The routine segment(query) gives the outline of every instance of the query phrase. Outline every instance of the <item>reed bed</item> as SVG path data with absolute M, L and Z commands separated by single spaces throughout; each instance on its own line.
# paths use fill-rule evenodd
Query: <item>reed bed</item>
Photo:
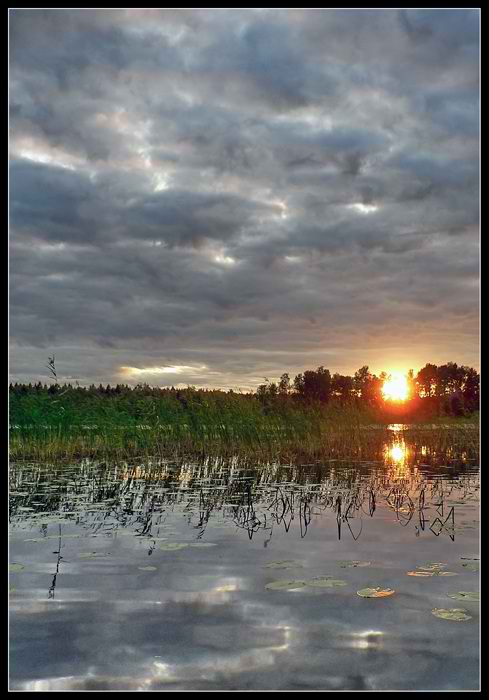
M 307 404 L 291 400 L 264 404 L 253 397 L 227 394 L 219 397 L 203 397 L 197 393 L 186 392 L 183 399 L 143 397 L 106 398 L 86 397 L 83 401 L 69 394 L 58 399 L 48 396 L 15 397 L 10 406 L 10 454 L 13 459 L 49 460 L 54 458 L 111 457 L 123 459 L 132 456 L 153 456 L 179 458 L 189 456 L 219 455 L 264 460 L 305 460 L 331 458 L 382 459 L 386 443 L 393 438 L 385 417 L 359 406 Z M 416 450 L 422 446 L 430 452 L 448 453 L 452 450 L 467 449 L 471 455 L 478 454 L 479 435 L 476 422 L 441 420 L 435 423 L 414 425 L 402 432 L 403 439 Z

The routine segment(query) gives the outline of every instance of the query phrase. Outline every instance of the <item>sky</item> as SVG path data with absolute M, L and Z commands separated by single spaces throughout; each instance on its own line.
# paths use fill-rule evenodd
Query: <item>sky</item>
M 48 381 L 47 359 L 54 354 L 60 380 L 81 383 L 120 383 L 250 389 L 287 371 L 291 375 L 320 366 L 349 375 L 366 363 L 373 371 L 399 371 L 452 361 L 479 368 L 479 10 L 129 10 L 19 10 L 9 10 L 10 123 L 9 211 L 10 381 Z

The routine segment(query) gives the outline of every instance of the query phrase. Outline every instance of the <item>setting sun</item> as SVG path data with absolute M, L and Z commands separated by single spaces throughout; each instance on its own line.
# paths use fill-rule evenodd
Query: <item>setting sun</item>
M 384 382 L 382 389 L 383 396 L 386 400 L 397 401 L 405 401 L 409 395 L 409 388 L 406 376 L 400 375 L 393 375 Z

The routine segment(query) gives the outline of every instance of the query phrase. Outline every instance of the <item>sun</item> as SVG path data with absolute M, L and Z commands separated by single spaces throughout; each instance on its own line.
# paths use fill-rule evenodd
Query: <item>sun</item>
M 406 401 L 409 395 L 409 388 L 406 376 L 400 375 L 391 375 L 384 383 L 382 389 L 383 396 L 386 400 L 397 401 Z
M 406 451 L 404 447 L 400 445 L 396 444 L 397 445 L 392 446 L 390 450 L 389 449 L 389 454 L 391 458 L 394 462 L 401 462 L 405 459 Z

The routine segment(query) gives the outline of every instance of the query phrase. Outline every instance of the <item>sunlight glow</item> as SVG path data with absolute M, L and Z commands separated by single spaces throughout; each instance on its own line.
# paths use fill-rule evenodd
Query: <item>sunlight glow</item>
M 63 159 L 55 157 L 49 154 L 39 151 L 21 150 L 19 153 L 20 157 L 29 160 L 39 163 L 53 165 L 66 169 L 74 171 L 75 167 L 70 163 Z
M 121 372 L 128 375 L 135 376 L 149 374 L 147 375 L 170 374 L 180 374 L 184 373 L 189 374 L 196 373 L 200 373 L 206 370 L 206 366 L 195 367 L 189 366 L 165 366 L 161 367 L 149 367 L 145 368 L 127 367 L 120 367 Z
M 153 190 L 155 192 L 160 192 L 169 189 L 169 178 L 167 174 L 158 173 L 153 176 L 154 187 Z
M 285 219 L 287 219 L 288 215 L 287 210 L 287 205 L 285 201 L 281 200 L 276 200 L 272 203 L 277 205 L 280 209 L 280 218 Z
M 235 259 L 229 256 L 224 255 L 223 253 L 219 253 L 214 257 L 214 261 L 218 263 L 227 265 L 231 265 L 236 263 Z
M 382 631 L 372 630 L 366 630 L 365 632 L 351 633 L 351 640 L 349 646 L 359 649 L 378 649 L 382 646 L 384 633 Z
M 378 206 L 374 205 L 368 205 L 360 203 L 356 203 L 349 205 L 348 209 L 349 208 L 354 209 L 359 212 L 363 214 L 369 214 L 377 211 L 378 210 Z
M 395 479 L 402 479 L 406 477 L 406 473 L 408 469 L 409 451 L 404 441 L 394 443 L 389 446 L 386 446 L 385 453 L 385 462 L 390 468 L 390 478 Z
M 383 396 L 386 400 L 397 401 L 404 401 L 408 399 L 409 395 L 409 388 L 406 376 L 400 375 L 391 375 L 384 383 L 382 389 Z
M 404 459 L 406 455 L 406 449 L 399 445 L 394 445 L 390 450 L 390 456 L 393 462 L 402 462 Z
M 238 591 L 242 589 L 243 587 L 242 583 L 239 578 L 228 578 L 222 579 L 218 582 L 221 585 L 217 585 L 213 590 L 213 592 L 218 593 L 229 593 Z

